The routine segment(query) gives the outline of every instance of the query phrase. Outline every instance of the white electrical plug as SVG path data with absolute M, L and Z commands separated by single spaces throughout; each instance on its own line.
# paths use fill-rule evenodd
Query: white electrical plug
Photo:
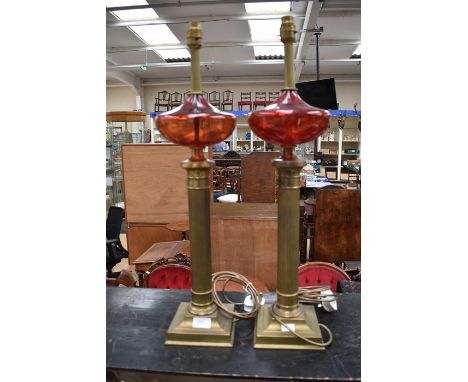
M 251 296 L 252 295 L 247 295 L 245 299 L 244 300 L 244 310 L 247 312 L 251 312 L 253 307 L 253 302 Z M 265 303 L 265 299 L 262 295 L 260 305 L 264 305 Z
M 333 293 L 330 288 L 325 290 L 322 290 L 320 293 L 322 297 L 321 299 L 323 308 L 328 312 L 338 311 L 337 310 L 337 302 L 335 296 L 333 296 Z

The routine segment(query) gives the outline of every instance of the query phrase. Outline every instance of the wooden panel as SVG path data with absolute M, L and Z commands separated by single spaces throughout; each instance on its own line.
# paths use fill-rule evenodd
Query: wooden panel
M 211 215 L 212 268 L 213 272 L 224 270 L 233 271 L 262 280 L 267 286 L 270 291 L 276 289 L 277 243 L 277 204 L 256 203 L 221 204 L 212 204 Z
M 145 122 L 146 117 L 146 113 L 144 112 L 130 111 L 116 111 L 112 112 L 107 112 L 106 115 L 106 121 L 109 122 Z
M 150 267 L 153 262 L 162 258 L 169 258 L 174 257 L 177 253 L 182 253 L 190 256 L 190 240 L 185 240 L 181 241 L 160 242 L 154 244 L 134 261 L 136 271 L 140 271 L 144 272 Z
M 211 215 L 215 217 L 223 217 L 235 219 L 251 218 L 277 220 L 277 205 L 273 203 L 211 203 Z
M 313 260 L 336 263 L 348 260 L 361 260 L 361 205 L 360 190 L 345 190 L 331 189 L 320 191 L 317 196 L 315 215 L 314 244 L 314 251 Z
M 242 159 L 241 190 L 242 201 L 249 203 L 274 203 L 277 201 L 276 182 L 276 170 L 272 164 L 272 160 L 280 156 L 280 152 L 253 152 Z
M 139 257 L 149 248 L 155 243 L 180 240 L 181 236 L 179 232 L 172 231 L 167 229 L 164 224 L 155 224 L 151 225 L 147 224 L 138 224 L 132 223 L 127 225 L 127 239 L 129 255 L 128 260 L 129 264 L 133 264 L 135 260 Z
M 167 223 L 178 221 L 188 220 L 188 205 L 186 179 L 186 172 L 181 167 L 181 162 L 189 158 L 191 153 L 189 148 L 183 146 L 168 144 L 142 144 L 130 145 L 122 145 L 122 160 L 124 187 L 126 221 L 130 223 Z

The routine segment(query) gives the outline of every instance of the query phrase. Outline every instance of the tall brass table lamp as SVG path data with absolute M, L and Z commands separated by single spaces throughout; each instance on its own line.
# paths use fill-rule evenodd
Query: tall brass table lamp
M 281 145 L 283 149 L 281 157 L 272 161 L 278 172 L 278 222 L 277 301 L 272 305 L 262 306 L 256 320 L 254 348 L 295 349 L 324 349 L 322 338 L 314 307 L 300 305 L 298 294 L 299 238 L 299 211 L 300 171 L 305 162 L 298 158 L 294 151 L 295 145 L 313 140 L 321 134 L 329 126 L 329 112 L 313 107 L 305 103 L 296 92 L 293 53 L 296 30 L 292 16 L 284 16 L 282 22 L 280 33 L 285 52 L 285 84 L 276 103 L 268 106 L 264 110 L 254 111 L 249 117 L 248 121 L 251 128 L 256 135 L 267 141 Z M 307 343 L 292 334 L 288 328 L 313 341 L 315 344 Z M 281 324 L 275 317 L 282 321 L 285 325 Z
M 204 99 L 201 91 L 199 51 L 201 47 L 202 33 L 200 22 L 191 22 L 187 34 L 187 43 L 191 53 L 192 90 L 186 101 L 180 106 L 157 117 L 157 126 L 162 135 L 172 142 L 192 148 L 192 157 L 182 162 L 182 167 L 186 169 L 188 176 L 189 217 L 192 267 L 192 297 L 190 303 L 181 303 L 168 329 L 165 343 L 171 345 L 216 346 L 232 346 L 234 333 L 233 320 L 221 314 L 212 297 L 211 266 L 210 211 L 210 173 L 215 162 L 205 159 L 203 151 L 204 147 L 220 142 L 230 136 L 234 129 L 236 121 L 234 115 L 221 112 Z

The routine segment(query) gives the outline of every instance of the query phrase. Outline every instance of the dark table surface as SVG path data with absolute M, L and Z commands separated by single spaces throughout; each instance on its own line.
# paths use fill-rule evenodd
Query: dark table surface
M 257 380 L 284 380 L 341 381 L 360 380 L 361 347 L 360 310 L 360 294 L 343 294 L 338 296 L 338 311 L 331 313 L 316 308 L 319 322 L 325 324 L 333 331 L 334 342 L 324 351 L 253 349 L 254 319 L 237 321 L 235 325 L 235 339 L 233 348 L 219 348 L 168 346 L 164 344 L 166 331 L 180 302 L 190 300 L 190 290 L 168 290 L 108 287 L 106 292 L 107 296 L 107 336 L 106 341 L 107 353 L 106 362 L 107 370 L 112 372 L 123 381 L 176 381 Z M 274 293 L 265 294 L 267 304 L 275 298 Z M 239 301 L 244 300 L 239 293 L 230 294 Z

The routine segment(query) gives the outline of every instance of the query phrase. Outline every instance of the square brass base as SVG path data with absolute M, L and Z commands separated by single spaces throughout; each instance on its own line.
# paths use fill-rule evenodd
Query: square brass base
M 261 307 L 256 320 L 254 342 L 254 348 L 277 349 L 299 349 L 324 350 L 326 347 L 309 344 L 296 336 L 286 329 L 281 327 L 282 326 L 278 321 L 273 318 L 271 311 L 271 305 L 268 304 Z M 314 307 L 302 305 L 303 313 L 297 317 L 293 318 L 285 318 L 281 320 L 286 324 L 294 324 L 294 331 L 303 336 L 310 339 L 315 342 L 323 343 L 322 335 L 320 329 Z
M 165 345 L 172 345 L 196 346 L 219 347 L 232 347 L 234 338 L 234 328 L 233 319 L 223 315 L 219 309 L 209 316 L 203 316 L 203 318 L 210 318 L 210 328 L 193 328 L 194 318 L 199 316 L 192 315 L 188 310 L 190 303 L 185 302 L 180 304 L 176 313 L 167 331 Z M 228 309 L 233 310 L 233 304 L 228 304 Z

